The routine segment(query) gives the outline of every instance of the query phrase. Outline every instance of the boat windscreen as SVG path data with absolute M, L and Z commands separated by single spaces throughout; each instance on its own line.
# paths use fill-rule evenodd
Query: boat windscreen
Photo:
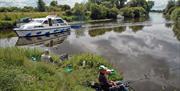
M 32 20 L 32 22 L 36 22 L 41 23 L 45 20 Z

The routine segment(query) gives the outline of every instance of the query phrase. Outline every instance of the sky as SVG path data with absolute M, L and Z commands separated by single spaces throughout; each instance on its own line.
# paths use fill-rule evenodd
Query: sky
M 20 7 L 27 6 L 34 6 L 35 7 L 38 0 L 0 0 L 0 7 L 2 7 L 7 6 L 5 7 L 10 6 L 16 6 Z M 168 1 L 169 0 L 152 0 L 155 1 L 155 7 L 154 5 L 153 9 L 160 9 L 160 10 L 164 9 Z M 78 3 L 82 2 L 86 2 L 88 0 L 57 0 L 58 2 L 58 4 L 67 4 L 71 6 L 72 8 L 76 2 L 80 2 Z M 53 0 L 42 0 L 45 1 L 47 5 Z

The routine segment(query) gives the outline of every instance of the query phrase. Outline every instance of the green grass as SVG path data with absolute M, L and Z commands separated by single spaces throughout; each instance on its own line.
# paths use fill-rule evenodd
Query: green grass
M 30 49 L 11 47 L 9 48 L 0 48 L 0 85 L 0 90 L 3 91 L 94 91 L 94 89 L 93 89 L 88 86 L 91 81 L 97 81 L 98 75 L 98 69 L 99 65 L 103 64 L 109 67 L 109 69 L 113 67 L 104 59 L 102 57 L 91 54 L 87 54 L 75 55 L 70 59 L 64 62 L 60 62 L 56 65 L 57 64 L 45 63 L 40 61 L 41 50 L 35 49 Z M 121 80 L 122 78 L 123 77 L 119 74 L 116 75 L 110 78 L 113 80 Z M 65 69 L 68 65 L 72 65 L 72 72 L 66 72 Z M 50 55 L 53 55 L 54 60 L 58 61 L 58 56 L 53 54 Z M 38 61 L 32 61 L 31 57 L 36 57 Z M 85 61 L 87 66 L 83 67 L 82 66 L 82 62 Z
M 171 19 L 175 20 L 176 21 L 180 22 L 180 7 L 177 7 L 172 11 L 171 15 Z
M 26 17 L 37 18 L 42 17 L 46 17 L 48 15 L 52 14 L 52 12 L 1 12 L 0 15 L 0 21 L 16 21 L 18 19 Z M 55 12 L 55 14 L 59 15 L 57 16 L 62 16 L 62 13 L 60 12 Z

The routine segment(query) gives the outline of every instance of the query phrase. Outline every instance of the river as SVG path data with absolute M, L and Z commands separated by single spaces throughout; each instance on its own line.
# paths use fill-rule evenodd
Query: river
M 0 39 L 0 47 L 14 46 L 25 47 L 49 48 L 53 53 L 60 54 L 64 53 L 73 54 L 88 53 L 92 53 L 103 56 L 105 58 L 120 72 L 123 73 L 124 79 L 125 80 L 133 81 L 132 86 L 136 91 L 180 91 L 180 29 L 178 25 L 174 23 L 163 18 L 161 13 L 150 13 L 150 18 L 148 19 L 128 20 L 124 21 L 120 20 L 116 21 L 86 24 L 80 29 L 76 30 L 72 30 L 71 32 L 67 32 L 63 34 L 52 35 L 48 37 L 24 38 L 13 37 Z

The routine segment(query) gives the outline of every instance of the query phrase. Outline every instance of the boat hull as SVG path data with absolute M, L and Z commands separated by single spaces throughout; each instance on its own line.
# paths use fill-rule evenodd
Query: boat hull
M 14 30 L 19 37 L 27 37 L 38 36 L 47 35 L 59 33 L 66 32 L 64 31 L 69 31 L 70 29 L 70 27 L 58 27 L 60 28 L 55 28 L 41 29 L 36 29 L 28 30 L 14 29 Z

